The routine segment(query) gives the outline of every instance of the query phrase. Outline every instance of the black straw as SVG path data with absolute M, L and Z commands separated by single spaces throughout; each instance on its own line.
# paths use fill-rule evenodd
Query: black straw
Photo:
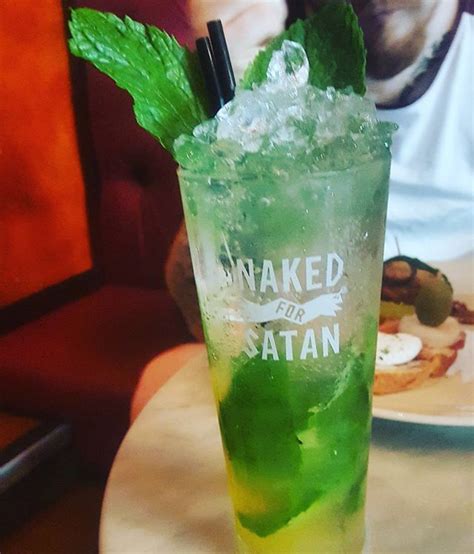
M 208 21 L 207 26 L 212 47 L 212 52 L 217 75 L 225 102 L 226 103 L 234 98 L 236 84 L 228 49 L 222 24 L 220 20 Z
M 208 93 L 210 105 L 211 117 L 215 115 L 219 109 L 223 107 L 225 103 L 215 66 L 210 41 L 208 37 L 203 37 L 196 40 L 196 47 L 201 68 Z

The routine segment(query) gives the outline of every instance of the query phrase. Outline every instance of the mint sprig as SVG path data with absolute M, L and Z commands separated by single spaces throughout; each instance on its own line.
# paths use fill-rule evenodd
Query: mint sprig
M 160 141 L 165 148 L 172 151 L 174 140 L 182 134 L 191 134 L 194 127 L 207 118 L 206 113 L 206 97 L 202 78 L 195 55 L 185 48 L 179 45 L 175 39 L 156 27 L 139 23 L 128 17 L 121 19 L 113 14 L 85 8 L 72 10 L 69 26 L 72 37 L 69 42 L 70 49 L 73 54 L 90 62 L 98 69 L 113 79 L 119 87 L 128 91 L 135 101 L 133 106 L 137 122 Z
M 175 39 L 156 27 L 139 23 L 128 17 L 121 19 L 113 14 L 86 8 L 71 10 L 69 26 L 71 34 L 69 45 L 72 53 L 90 62 L 98 69 L 113 79 L 119 87 L 128 91 L 134 100 L 133 107 L 138 123 L 160 141 L 165 148 L 172 152 L 175 139 L 183 134 L 190 135 L 195 127 L 207 118 L 207 99 L 203 80 L 196 55 L 178 44 Z M 272 41 L 255 59 L 247 70 L 241 83 L 242 88 L 250 88 L 265 82 L 267 69 L 274 51 L 280 48 L 283 40 L 290 40 L 303 45 L 308 56 L 310 68 L 310 84 L 322 89 L 332 86 L 340 90 L 350 86 L 358 94 L 365 94 L 365 51 L 362 32 L 352 7 L 342 2 L 331 2 L 306 21 L 298 21 Z
M 340 89 L 351 87 L 358 94 L 363 95 L 365 91 L 365 79 L 366 53 L 363 37 L 356 14 L 351 6 L 343 2 L 329 2 L 308 19 L 296 21 L 289 29 L 272 40 L 264 50 L 260 52 L 246 71 L 240 85 L 244 88 L 250 89 L 255 85 L 261 85 L 266 79 L 266 74 L 273 52 L 280 49 L 283 41 L 288 40 L 296 42 L 303 46 L 308 57 L 310 69 L 309 78 L 310 84 L 323 90 L 330 86 Z

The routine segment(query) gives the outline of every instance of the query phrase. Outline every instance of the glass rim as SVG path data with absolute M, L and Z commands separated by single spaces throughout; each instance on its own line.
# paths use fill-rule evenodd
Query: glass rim
M 375 165 L 381 162 L 387 162 L 390 167 L 391 161 L 391 154 L 388 149 L 385 155 L 380 155 L 342 169 L 319 170 L 315 167 L 311 170 L 299 171 L 297 167 L 289 171 L 281 169 L 279 174 L 275 173 L 255 172 L 241 172 L 237 170 L 229 168 L 226 172 L 208 171 L 199 171 L 178 165 L 177 172 L 178 177 L 202 179 L 215 179 L 223 182 L 257 180 L 275 178 L 291 178 L 296 176 L 300 177 L 315 178 L 329 178 L 336 175 L 356 173 L 371 165 Z

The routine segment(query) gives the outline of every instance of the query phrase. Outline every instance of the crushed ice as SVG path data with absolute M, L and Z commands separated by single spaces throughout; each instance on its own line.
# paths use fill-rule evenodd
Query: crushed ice
M 239 143 L 246 152 L 257 152 L 262 149 L 265 140 L 278 144 L 297 140 L 291 121 L 296 120 L 302 121 L 304 116 L 304 108 L 297 90 L 307 85 L 309 74 L 309 63 L 305 52 L 302 46 L 296 43 L 285 40 L 281 49 L 273 53 L 267 72 L 267 81 L 263 86 L 250 90 L 239 91 L 235 100 L 229 103 L 220 110 L 216 117 L 217 125 L 216 136 L 217 140 L 231 140 Z
M 267 79 L 264 84 L 251 90 L 238 89 L 235 98 L 223 107 L 214 118 L 196 127 L 192 137 L 180 137 L 175 144 L 175 150 L 178 161 L 184 167 L 197 166 L 210 156 L 215 158 L 213 168 L 220 169 L 242 163 L 248 166 L 252 156 L 258 154 L 259 162 L 268 155 L 272 160 L 272 164 L 292 164 L 298 158 L 309 167 L 327 169 L 347 167 L 354 163 L 354 157 L 359 163 L 364 155 L 373 156 L 375 151 L 388 147 L 393 127 L 377 121 L 375 106 L 371 101 L 348 91 L 336 91 L 333 87 L 323 91 L 309 84 L 309 63 L 304 48 L 297 43 L 285 40 L 281 49 L 273 53 L 267 72 Z
M 299 87 L 308 83 L 309 75 L 309 62 L 304 48 L 300 44 L 286 40 L 283 41 L 281 49 L 273 53 L 267 72 L 267 79 L 266 88 L 277 90 L 290 90 L 295 87 Z

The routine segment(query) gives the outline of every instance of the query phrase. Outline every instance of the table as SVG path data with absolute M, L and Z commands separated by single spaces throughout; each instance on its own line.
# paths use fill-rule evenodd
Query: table
M 223 457 L 209 380 L 204 349 L 190 361 L 159 390 L 135 421 L 121 447 L 111 471 L 103 506 L 100 537 L 100 554 L 166 554 L 231 553 L 233 545 L 231 511 L 226 489 Z M 375 420 L 368 481 L 368 504 L 369 552 L 380 554 L 437 553 L 472 553 L 474 541 L 473 522 L 474 433 L 472 429 L 423 426 Z

